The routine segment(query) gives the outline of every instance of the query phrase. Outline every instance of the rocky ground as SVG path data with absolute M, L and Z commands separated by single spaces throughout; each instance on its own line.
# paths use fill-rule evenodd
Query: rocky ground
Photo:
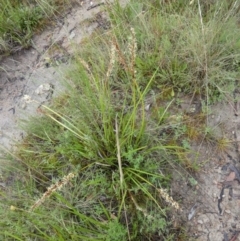
M 21 129 L 21 123 L 37 113 L 38 108 L 41 104 L 49 102 L 52 98 L 60 93 L 63 89 L 61 80 L 64 72 L 68 68 L 71 57 L 77 46 L 81 47 L 81 41 L 96 28 L 108 28 L 108 23 L 105 14 L 102 10 L 103 1 L 94 0 L 90 1 L 86 0 L 77 3 L 55 22 L 54 26 L 50 26 L 42 33 L 34 37 L 31 49 L 21 51 L 13 55 L 1 59 L 0 82 L 0 150 L 10 150 L 14 147 L 14 143 L 24 138 L 24 133 Z M 202 164 L 202 170 L 194 175 L 186 174 L 187 177 L 183 179 L 179 177 L 180 181 L 174 182 L 172 194 L 182 205 L 181 221 L 185 223 L 190 236 L 199 241 L 229 241 L 240 240 L 240 161 L 239 147 L 240 135 L 240 117 L 237 112 L 238 103 L 226 103 L 214 106 L 211 113 L 208 117 L 209 124 L 219 136 L 225 136 L 232 141 L 228 149 L 221 152 L 217 151 L 215 147 L 206 143 L 191 147 L 195 150 L 199 151 L 200 155 L 195 157 L 197 162 Z M 30 98 L 36 101 L 31 103 Z

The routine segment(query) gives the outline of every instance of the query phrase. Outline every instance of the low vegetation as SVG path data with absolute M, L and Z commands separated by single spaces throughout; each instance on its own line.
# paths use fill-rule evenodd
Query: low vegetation
M 70 1 L 64 0 L 26 0 L 22 1 L 14 0 L 0 0 L 0 56 L 9 54 L 31 46 L 32 42 L 31 41 L 34 33 L 39 32 L 46 24 L 50 24 L 52 17 L 58 15 L 58 13 L 69 6 Z
M 9 170 L 8 176 L 15 175 L 11 193 L 4 195 L 1 202 L 0 240 L 104 240 L 108 241 L 143 240 L 190 240 L 181 225 L 172 218 L 181 215 L 181 200 L 171 195 L 170 189 L 173 169 L 187 170 L 193 172 L 199 170 L 199 165 L 188 158 L 192 142 L 210 138 L 207 129 L 206 117 L 210 104 L 222 100 L 228 101 L 234 88 L 238 87 L 240 60 L 239 49 L 240 45 L 239 16 L 240 3 L 236 1 L 177 1 L 133 0 L 122 9 L 118 2 L 105 5 L 110 17 L 111 28 L 104 32 L 100 30 L 84 41 L 84 46 L 73 58 L 71 68 L 64 78 L 66 92 L 52 102 L 51 106 L 41 106 L 38 116 L 32 119 L 26 126 L 27 136 L 12 156 L 14 165 Z M 200 111 L 195 110 L 183 112 L 179 109 L 183 95 L 200 103 Z M 226 139 L 215 140 L 225 147 Z

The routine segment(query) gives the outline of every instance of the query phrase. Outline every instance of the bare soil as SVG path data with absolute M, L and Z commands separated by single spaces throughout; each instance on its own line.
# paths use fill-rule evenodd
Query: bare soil
M 196 162 L 202 167 L 199 172 L 194 173 L 188 172 L 184 176 L 176 174 L 172 189 L 173 195 L 182 205 L 182 212 L 178 214 L 181 217 L 176 225 L 183 225 L 184 222 L 187 228 L 187 232 L 193 240 L 202 241 L 233 241 L 240 240 L 240 157 L 239 152 L 240 130 L 240 118 L 236 110 L 239 103 L 223 103 L 219 103 L 211 107 L 211 113 L 208 117 L 208 125 L 217 139 L 226 138 L 230 141 L 221 149 L 215 142 L 204 140 L 202 143 L 192 144 L 192 151 L 197 154 L 192 156 L 192 162 Z M 176 220 L 175 216 L 172 220 Z

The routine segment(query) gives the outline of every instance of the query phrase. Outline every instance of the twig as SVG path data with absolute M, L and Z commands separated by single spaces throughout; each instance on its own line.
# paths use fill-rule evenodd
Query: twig
M 122 165 L 121 158 L 120 150 L 119 135 L 118 125 L 117 121 L 117 117 L 116 115 L 115 121 L 115 125 L 116 137 L 117 153 L 118 164 L 119 168 L 120 178 L 120 184 L 122 190 L 123 187 L 123 183 L 124 177 L 122 169 Z
M 137 203 L 135 199 L 133 197 L 131 193 L 128 194 L 130 194 L 130 198 L 131 198 L 137 210 L 141 211 L 145 217 L 153 220 L 154 218 L 154 217 L 148 214 L 146 209 L 141 208 Z
M 240 233 L 240 231 L 236 231 L 233 235 L 229 241 L 236 241 Z
M 206 83 L 205 82 L 206 86 L 206 91 L 207 105 L 208 107 L 208 101 L 209 103 L 208 97 L 209 99 L 208 92 L 208 65 L 207 56 L 206 45 L 206 41 L 204 27 L 203 19 L 202 14 L 200 2 L 200 0 L 198 0 L 198 7 L 200 18 L 201 25 L 203 38 L 204 46 L 204 52 L 205 64 L 204 62 L 205 68 L 204 66 L 205 73 L 205 77 L 204 75 L 205 79 Z M 208 114 L 207 116 L 207 125 L 208 123 Z
M 131 240 L 130 234 L 128 226 L 128 221 L 125 202 L 124 198 L 125 200 L 125 196 L 126 192 L 124 195 L 123 187 L 124 175 L 123 176 L 122 166 L 120 150 L 119 135 L 118 124 L 117 120 L 117 116 L 116 114 L 115 123 L 116 138 L 117 150 L 117 156 L 119 169 L 120 177 L 120 184 L 123 200 L 124 212 L 127 228 L 128 233 L 128 237 L 129 241 Z
M 103 3 L 94 4 L 96 5 L 91 5 L 91 6 L 87 8 L 87 12 L 88 11 L 92 9 L 105 4 L 106 3 L 101 2 Z

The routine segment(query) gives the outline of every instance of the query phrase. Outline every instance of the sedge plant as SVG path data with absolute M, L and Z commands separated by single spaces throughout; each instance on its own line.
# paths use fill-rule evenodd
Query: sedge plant
M 176 240 L 178 234 L 170 231 L 170 219 L 167 212 L 171 207 L 177 212 L 181 212 L 181 206 L 168 192 L 171 170 L 180 159 L 185 159 L 183 149 L 178 145 L 179 137 L 172 142 L 159 134 L 167 120 L 174 98 L 179 92 L 192 95 L 197 94 L 207 98 L 208 102 L 218 100 L 233 88 L 232 81 L 238 75 L 239 55 L 236 51 L 239 45 L 236 19 L 239 10 L 234 4 L 222 5 L 217 1 L 211 6 L 195 1 L 190 5 L 188 1 L 169 1 L 164 6 L 162 1 L 145 1 L 139 0 L 130 2 L 125 8 L 121 8 L 118 2 L 114 5 L 106 5 L 109 11 L 112 29 L 107 32 L 94 33 L 84 46 L 74 57 L 74 62 L 65 78 L 66 93 L 54 100 L 51 106 L 42 105 L 39 111 L 39 116 L 28 123 L 26 136 L 15 155 L 21 164 L 19 171 L 23 177 L 17 179 L 12 191 L 14 198 L 6 197 L 7 203 L 1 202 L 2 208 L 0 224 L 5 228 L 0 233 L 1 239 L 6 240 L 154 240 Z M 159 95 L 168 92 L 167 98 L 172 100 L 165 106 L 166 94 L 154 102 L 154 108 L 149 111 L 158 113 L 147 113 L 146 100 L 153 91 Z M 179 136 L 186 135 L 198 138 L 197 134 L 183 129 L 180 122 L 176 120 L 176 128 L 173 133 L 180 132 Z M 183 145 L 188 146 L 188 142 L 182 141 Z
M 157 138 L 153 138 L 147 131 L 148 124 L 145 108 L 145 99 L 149 92 L 156 73 L 153 72 L 146 86 L 140 86 L 138 77 L 135 73 L 135 61 L 137 53 L 137 45 L 134 28 L 129 28 L 129 37 L 124 48 L 113 34 L 108 42 L 103 41 L 100 46 L 98 55 L 85 55 L 84 51 L 75 57 L 75 63 L 67 76 L 67 90 L 66 94 L 56 99 L 51 107 L 43 105 L 39 111 L 42 116 L 41 121 L 33 121 L 28 125 L 29 134 L 21 146 L 17 155 L 22 162 L 29 174 L 27 184 L 29 188 L 27 195 L 35 197 L 31 204 L 32 197 L 25 205 L 11 205 L 10 211 L 16 215 L 24 212 L 24 219 L 19 219 L 19 225 L 24 225 L 25 229 L 17 232 L 12 225 L 5 232 L 1 234 L 3 238 L 10 237 L 14 230 L 17 238 L 27 237 L 48 240 L 58 239 L 87 240 L 142 240 L 154 238 L 156 235 L 167 239 L 168 217 L 164 203 L 180 212 L 180 206 L 167 192 L 168 185 L 170 178 L 168 173 L 163 174 L 159 169 L 167 169 L 169 157 L 174 155 L 172 145 L 170 152 Z M 103 59 L 101 55 L 102 48 L 106 48 L 107 54 Z M 47 222 L 48 212 L 51 212 L 51 221 Z M 146 228 L 146 224 L 155 224 L 150 228 Z M 55 210 L 50 211 L 55 205 Z

